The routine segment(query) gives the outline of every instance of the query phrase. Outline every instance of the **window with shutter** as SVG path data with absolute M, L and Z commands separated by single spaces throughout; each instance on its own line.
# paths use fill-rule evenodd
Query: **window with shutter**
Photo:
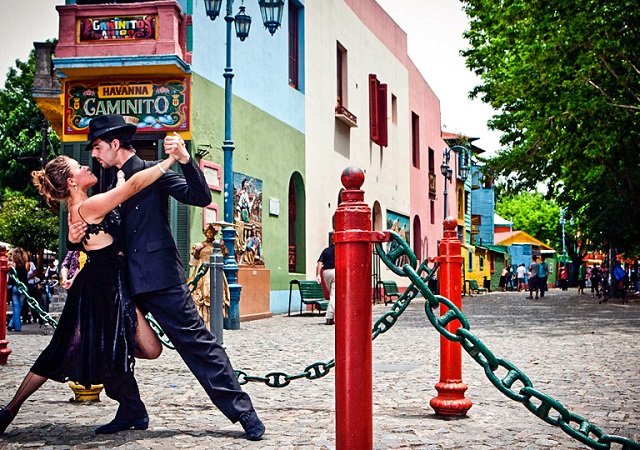
M 370 137 L 373 142 L 377 142 L 379 138 L 378 121 L 378 107 L 377 103 L 378 99 L 378 82 L 377 78 L 375 74 L 369 74 L 369 108 L 370 130 Z
M 420 167 L 420 154 L 419 131 L 419 117 L 416 113 L 412 111 L 411 114 L 411 120 L 412 142 L 412 160 L 413 166 L 419 169 Z
M 372 141 L 383 147 L 388 146 L 388 136 L 387 117 L 388 109 L 387 102 L 388 90 L 386 84 L 381 84 L 375 74 L 369 74 L 369 107 L 370 129 L 370 137 Z
M 387 97 L 387 84 L 379 84 L 378 89 L 378 121 L 378 130 L 379 138 L 377 143 L 382 147 L 388 147 L 388 131 L 387 116 L 388 112 Z
M 303 17 L 303 7 L 297 0 L 289 0 L 288 5 L 289 27 L 289 84 L 296 89 L 302 91 L 304 71 L 303 68 L 303 42 L 302 38 L 304 22 Z

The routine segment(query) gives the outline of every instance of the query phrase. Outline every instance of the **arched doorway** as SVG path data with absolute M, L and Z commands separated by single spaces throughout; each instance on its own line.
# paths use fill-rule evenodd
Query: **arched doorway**
M 288 262 L 289 272 L 301 273 L 305 273 L 305 260 L 306 256 L 305 247 L 306 232 L 305 225 L 305 193 L 304 184 L 300 172 L 294 172 L 291 176 L 289 184 L 288 201 Z
M 380 231 L 384 229 L 383 224 L 383 220 L 381 208 L 379 201 L 375 201 L 372 208 L 372 230 L 376 231 Z
M 414 253 L 420 262 L 425 258 L 422 252 L 422 242 L 421 223 L 419 215 L 414 215 L 412 234 L 413 232 L 413 249 Z

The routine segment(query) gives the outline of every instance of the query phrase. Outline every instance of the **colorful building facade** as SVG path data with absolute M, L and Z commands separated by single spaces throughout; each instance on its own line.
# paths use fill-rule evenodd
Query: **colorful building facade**
M 346 166 L 358 166 L 366 172 L 365 199 L 372 210 L 373 229 L 394 229 L 409 242 L 421 259 L 435 255 L 442 235 L 443 204 L 443 178 L 438 175 L 446 142 L 442 139 L 439 100 L 407 54 L 407 35 L 374 0 L 286 1 L 281 27 L 272 35 L 261 27 L 258 2 L 250 0 L 243 5 L 255 21 L 248 38 L 241 42 L 232 35 L 233 100 L 232 109 L 234 198 L 245 185 L 252 206 L 239 234 L 241 243 L 260 241 L 259 265 L 240 259 L 240 282 L 244 287 L 240 305 L 241 318 L 256 318 L 286 311 L 291 279 L 314 279 L 317 258 L 326 245 L 341 188 L 340 175 Z M 62 140 L 62 152 L 90 165 L 100 180 L 99 191 L 108 188 L 115 171 L 101 169 L 83 149 L 90 119 L 102 113 L 119 113 L 137 119 L 136 150 L 143 159 L 160 159 L 164 134 L 174 131 L 182 135 L 211 183 L 212 203 L 206 208 L 187 207 L 172 201 L 169 207 L 173 234 L 186 265 L 191 245 L 204 239 L 202 231 L 207 223 L 222 221 L 224 208 L 223 168 L 226 34 L 223 12 L 215 22 L 207 18 L 202 0 L 119 1 L 69 0 L 58 8 L 60 23 L 57 46 L 39 46 L 35 96 L 41 109 Z M 449 190 L 449 212 L 457 204 L 455 187 Z M 393 279 L 391 272 L 381 268 L 380 279 Z M 63 243 L 67 222 L 61 217 Z

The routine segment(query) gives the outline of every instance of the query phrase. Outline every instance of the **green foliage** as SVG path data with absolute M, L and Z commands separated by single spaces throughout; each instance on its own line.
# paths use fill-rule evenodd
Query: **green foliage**
M 0 188 L 9 188 L 23 193 L 31 197 L 37 198 L 37 193 L 31 182 L 30 172 L 42 166 L 43 140 L 43 125 L 48 135 L 48 140 L 44 152 L 45 161 L 54 157 L 60 144 L 54 132 L 49 130 L 44 118 L 37 106 L 32 96 L 32 91 L 35 68 L 35 51 L 32 51 L 27 62 L 16 60 L 16 66 L 9 69 L 4 88 L 0 90 Z
M 482 83 L 471 92 L 500 112 L 490 122 L 491 127 L 503 132 L 503 149 L 489 162 L 491 174 L 505 183 L 507 192 L 531 190 L 541 181 L 547 184 L 549 196 L 568 209 L 570 215 L 580 223 L 582 236 L 597 245 L 611 244 L 622 250 L 640 246 L 640 214 L 635 213 L 640 207 L 640 27 L 640 11 L 636 1 L 562 0 L 547 2 L 524 0 L 462 0 L 470 21 L 470 29 L 466 34 L 471 48 L 463 53 L 470 68 L 481 77 Z
M 7 193 L 0 209 L 0 240 L 25 249 L 35 254 L 40 250 L 47 249 L 57 252 L 59 227 L 58 216 L 46 206 L 40 205 L 39 200 L 27 197 L 18 193 Z
M 519 194 L 501 198 L 496 205 L 496 213 L 504 218 L 513 222 L 514 230 L 522 230 L 560 252 L 561 252 L 560 208 L 554 201 L 546 200 L 541 193 L 533 193 L 525 192 Z

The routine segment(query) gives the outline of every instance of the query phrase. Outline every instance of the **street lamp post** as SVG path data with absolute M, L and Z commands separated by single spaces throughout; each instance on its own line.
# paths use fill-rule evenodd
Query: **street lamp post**
M 464 153 L 465 156 L 463 164 L 459 166 L 459 176 L 464 182 L 469 175 L 468 149 L 460 145 L 456 145 L 452 147 L 446 147 L 443 151 L 443 161 L 440 167 L 441 168 L 441 172 L 445 179 L 443 195 L 444 201 L 444 219 L 448 218 L 447 217 L 448 202 L 447 204 L 448 190 L 447 183 L 451 181 L 453 172 L 450 164 L 451 150 L 459 150 Z
M 238 267 L 235 257 L 235 249 L 236 232 L 233 226 L 234 199 L 233 184 L 233 153 L 235 146 L 232 137 L 232 80 L 234 76 L 231 60 L 232 24 L 235 23 L 237 37 L 243 42 L 248 36 L 252 18 L 246 14 L 243 0 L 238 13 L 233 17 L 233 6 L 234 0 L 226 0 L 226 64 L 223 75 L 225 80 L 225 101 L 224 118 L 225 126 L 224 139 L 222 147 L 224 156 L 223 178 L 224 182 L 224 219 L 225 225 L 222 230 L 223 240 L 228 252 L 224 262 L 224 271 L 228 282 L 230 293 L 230 305 L 227 325 L 229 329 L 240 329 L 239 312 L 239 303 L 241 291 L 241 286 L 238 282 Z M 258 0 L 264 25 L 269 31 L 273 35 L 280 26 L 284 4 L 284 0 Z M 220 13 L 223 0 L 204 0 L 206 12 L 212 21 L 216 19 Z
M 448 189 L 447 184 L 451 181 L 452 175 L 452 170 L 449 164 L 450 160 L 450 153 L 451 149 L 447 146 L 443 151 L 443 161 L 440 167 L 441 168 L 441 172 L 444 177 L 444 189 L 443 193 L 444 203 L 444 219 L 448 218 L 447 217 L 447 209 L 448 205 L 447 201 L 448 193 Z

